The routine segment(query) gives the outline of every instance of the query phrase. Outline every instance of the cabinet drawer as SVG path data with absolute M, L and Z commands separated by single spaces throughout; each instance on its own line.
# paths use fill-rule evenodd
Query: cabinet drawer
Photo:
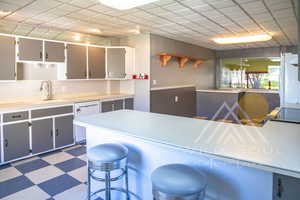
M 31 116 L 33 117 L 31 118 L 37 118 L 50 116 L 57 115 L 65 114 L 69 113 L 73 113 L 73 106 L 63 106 L 65 107 L 60 107 L 50 108 L 42 109 L 32 110 Z
M 23 111 L 25 112 L 19 112 L 9 113 L 3 114 L 3 122 L 12 122 L 16 121 L 25 120 L 29 118 L 29 114 L 28 111 Z

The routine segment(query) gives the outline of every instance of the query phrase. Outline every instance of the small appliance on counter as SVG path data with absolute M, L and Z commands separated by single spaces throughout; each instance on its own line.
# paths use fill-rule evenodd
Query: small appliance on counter
M 271 121 L 275 121 L 291 123 L 295 123 L 300 124 L 300 109 L 294 108 L 281 108 L 278 113 L 276 117 L 272 118 L 271 117 Z

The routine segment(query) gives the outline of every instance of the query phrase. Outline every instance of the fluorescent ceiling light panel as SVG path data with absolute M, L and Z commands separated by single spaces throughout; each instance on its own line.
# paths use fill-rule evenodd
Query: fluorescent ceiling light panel
M 272 36 L 268 34 L 259 34 L 257 35 L 253 35 L 237 37 L 219 38 L 217 38 L 213 39 L 214 42 L 218 44 L 234 44 L 247 43 L 260 42 L 267 41 L 272 39 Z
M 140 6 L 155 2 L 159 0 L 99 0 L 99 2 L 107 6 L 121 10 L 124 10 Z

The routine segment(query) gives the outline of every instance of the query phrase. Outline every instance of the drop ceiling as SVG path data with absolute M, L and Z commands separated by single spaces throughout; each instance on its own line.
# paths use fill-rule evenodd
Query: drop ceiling
M 93 43 L 106 37 L 119 37 L 137 34 L 137 30 L 144 32 L 148 32 L 217 50 L 230 49 L 267 47 L 297 45 L 298 30 L 295 5 L 294 0 L 160 0 L 150 4 L 123 11 L 118 10 L 102 5 L 96 0 L 0 0 L 0 10 L 11 12 L 0 16 L 0 32 L 53 39 L 66 39 L 71 37 L 78 33 L 82 34 L 82 40 L 88 40 Z M 256 33 L 268 33 L 274 36 L 271 41 L 259 43 L 238 45 L 219 45 L 214 43 L 212 39 L 218 37 L 236 36 Z M 96 28 L 102 31 L 99 33 L 95 33 Z

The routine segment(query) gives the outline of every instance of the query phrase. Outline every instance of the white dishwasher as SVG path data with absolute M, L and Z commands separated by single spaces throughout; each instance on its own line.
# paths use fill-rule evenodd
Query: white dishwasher
M 82 116 L 86 116 L 95 114 L 100 113 L 100 101 L 90 101 L 92 102 L 87 102 L 79 103 L 75 104 L 75 117 Z M 86 135 L 85 128 L 76 125 L 74 128 L 75 128 L 75 139 L 76 143 L 80 143 L 85 142 L 86 138 Z

